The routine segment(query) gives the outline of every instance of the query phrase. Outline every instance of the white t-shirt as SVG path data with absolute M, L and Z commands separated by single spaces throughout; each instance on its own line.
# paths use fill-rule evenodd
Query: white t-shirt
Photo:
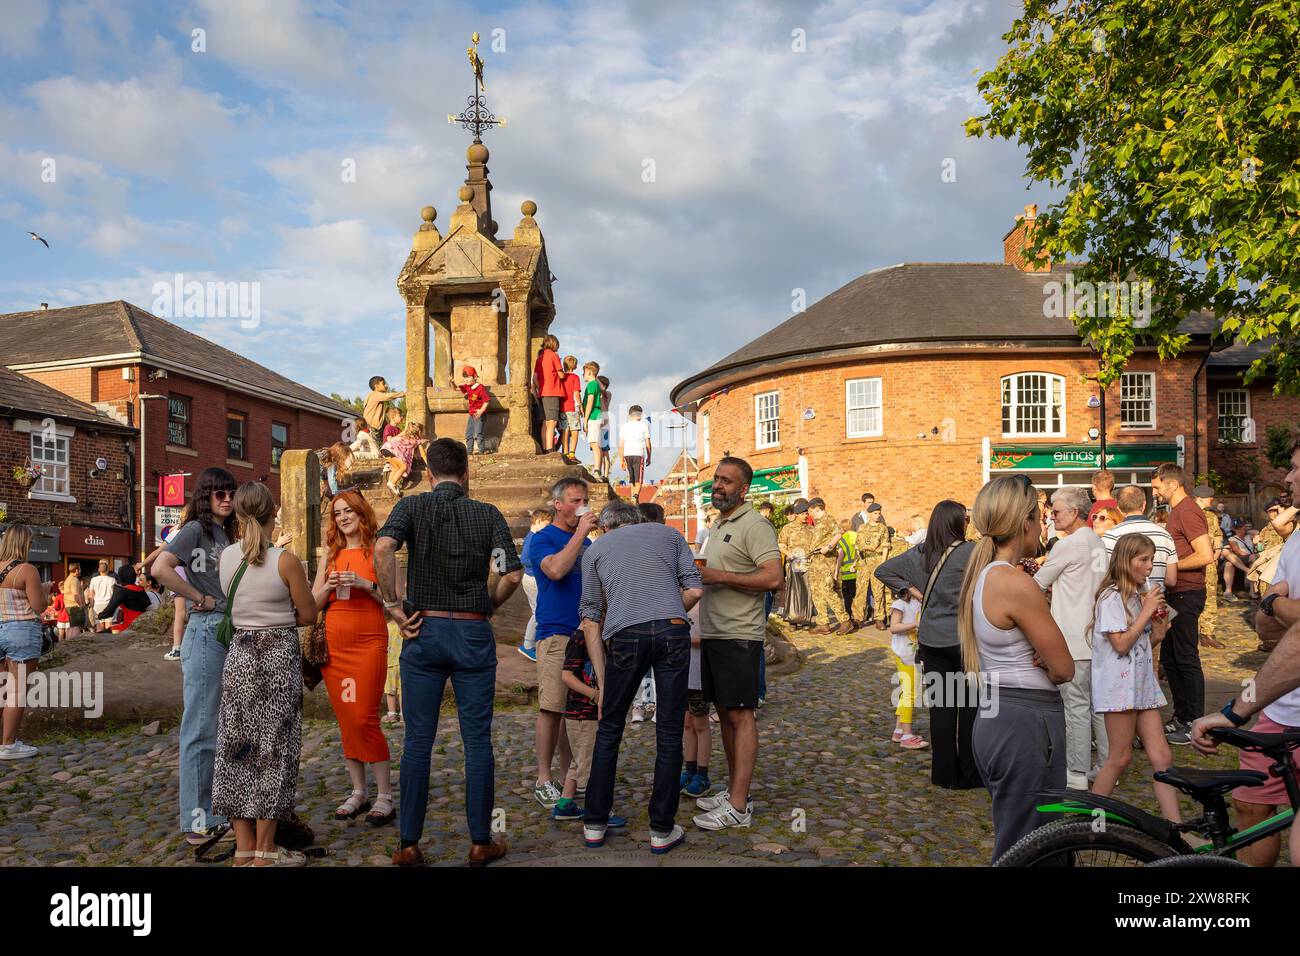
M 1273 579 L 1274 584 L 1285 582 L 1288 588 L 1288 596 L 1292 599 L 1300 598 L 1300 533 L 1293 533 L 1286 541 L 1278 561 Z M 1300 687 L 1262 709 L 1264 714 L 1278 724 L 1289 727 L 1300 727 Z
M 891 648 L 904 664 L 915 664 L 915 630 L 904 633 L 891 635 Z M 891 619 L 893 610 L 902 611 L 902 623 L 914 625 L 921 609 L 921 602 L 912 597 L 907 599 L 896 599 L 891 605 Z
M 1168 565 L 1177 566 L 1177 556 L 1173 538 L 1165 528 L 1145 518 L 1129 517 L 1106 532 L 1102 538 L 1109 559 L 1113 554 L 1116 540 L 1126 535 L 1140 533 L 1151 539 L 1156 549 L 1149 581 L 1151 585 L 1164 585 Z
M 649 432 L 647 424 L 642 419 L 631 419 L 621 424 L 620 431 L 623 453 L 624 457 L 644 457 L 649 439 Z
M 1066 536 L 1059 537 L 1034 578 L 1042 589 L 1052 588 L 1051 609 L 1052 616 L 1065 637 L 1073 660 L 1090 660 L 1093 652 L 1087 635 L 1097 592 L 1109 566 L 1104 545 L 1098 535 L 1090 528 L 1082 527 Z
M 93 606 L 96 611 L 102 611 L 110 601 L 116 581 L 112 576 L 104 574 L 97 575 L 91 580 L 89 589 L 92 599 Z

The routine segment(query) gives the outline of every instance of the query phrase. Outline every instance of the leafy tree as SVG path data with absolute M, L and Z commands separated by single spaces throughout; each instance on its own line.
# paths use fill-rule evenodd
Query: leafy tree
M 1280 424 L 1269 426 L 1266 433 L 1266 444 L 1265 457 L 1271 466 L 1278 469 L 1289 470 L 1292 453 L 1292 449 L 1296 439 L 1295 434 L 1288 425 Z
M 1065 194 L 1038 219 L 1026 253 L 1040 261 L 1088 258 L 1075 272 L 1076 282 L 1151 282 L 1153 308 L 1150 315 L 1073 315 L 1079 333 L 1102 355 L 1102 378 L 1118 375 L 1138 342 L 1154 343 L 1162 359 L 1179 354 L 1189 339 L 1176 328 L 1189 311 L 1212 311 L 1226 340 L 1247 343 L 1273 337 L 1273 346 L 1247 373 L 1247 382 L 1268 371 L 1276 376 L 1275 390 L 1300 392 L 1300 97 L 1294 76 L 1300 59 L 1300 6 L 1293 0 L 1260 3 L 1240 0 L 1026 0 L 1023 14 L 1004 36 L 1010 48 L 978 83 L 989 112 L 966 121 L 967 135 L 1014 138 L 1027 149 L 1027 177 Z
M 352 408 L 355 412 L 357 417 L 362 417 L 364 412 L 364 397 L 356 396 L 351 398 L 347 398 L 337 393 L 331 393 L 330 398 L 340 404 Z

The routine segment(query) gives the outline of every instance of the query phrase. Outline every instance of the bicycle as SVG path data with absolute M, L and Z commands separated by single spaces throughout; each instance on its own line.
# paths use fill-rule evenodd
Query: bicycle
M 1154 774 L 1154 779 L 1174 787 L 1202 804 L 1203 815 L 1178 825 L 1114 798 L 1071 789 L 1044 791 L 1039 797 L 1047 802 L 1036 807 L 1039 813 L 1082 816 L 1088 819 L 1059 819 L 1033 830 L 1005 852 L 993 865 L 1000 867 L 1058 866 L 1131 866 L 1171 860 L 1163 865 L 1232 866 L 1235 852 L 1290 827 L 1300 806 L 1300 789 L 1292 763 L 1292 754 L 1300 745 L 1300 731 L 1257 733 L 1231 728 L 1212 728 L 1209 737 L 1244 750 L 1261 752 L 1274 760 L 1269 772 L 1282 778 L 1291 806 L 1239 833 L 1231 824 L 1224 794 L 1240 786 L 1261 786 L 1270 775 L 1252 770 L 1207 770 L 1172 767 Z M 1207 835 L 1209 843 L 1194 847 L 1183 838 L 1188 831 Z M 1197 859 L 1172 862 L 1176 856 Z

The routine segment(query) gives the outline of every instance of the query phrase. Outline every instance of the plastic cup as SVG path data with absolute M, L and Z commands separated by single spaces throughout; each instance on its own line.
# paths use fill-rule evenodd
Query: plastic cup
M 697 556 L 694 560 L 696 567 L 702 569 L 707 566 L 707 558 L 703 556 Z
M 350 599 L 350 585 L 337 585 L 335 593 L 336 600 L 345 601 Z

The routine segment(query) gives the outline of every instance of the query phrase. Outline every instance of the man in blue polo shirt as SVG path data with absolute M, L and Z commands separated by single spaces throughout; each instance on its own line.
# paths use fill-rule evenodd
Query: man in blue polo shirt
M 590 543 L 587 536 L 596 525 L 597 516 L 588 507 L 588 485 L 579 478 L 563 478 L 552 487 L 550 494 L 555 514 L 552 524 L 534 533 L 530 541 L 530 559 L 537 570 L 536 631 L 536 656 L 539 690 L 539 713 L 536 726 L 537 780 L 533 794 L 543 806 L 553 811 L 562 797 L 562 785 L 571 765 L 571 750 L 564 730 L 567 690 L 562 677 L 567 639 L 580 629 L 579 606 L 582 591 L 581 558 Z M 558 748 L 561 787 L 552 780 L 551 766 Z

